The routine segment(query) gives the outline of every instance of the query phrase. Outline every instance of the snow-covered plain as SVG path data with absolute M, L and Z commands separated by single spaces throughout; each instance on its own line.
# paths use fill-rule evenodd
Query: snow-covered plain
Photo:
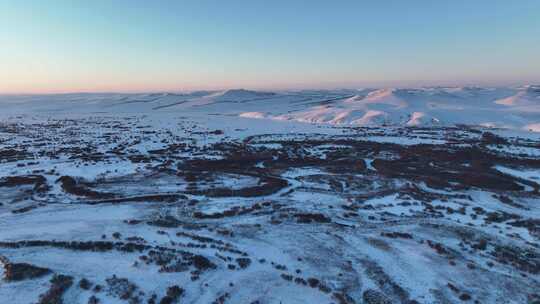
M 536 132 L 540 123 L 540 87 L 526 86 L 514 88 L 445 88 L 271 92 L 240 91 L 138 94 L 81 94 L 0 96 L 0 303 L 444 303 L 537 303 L 540 299 L 540 138 Z

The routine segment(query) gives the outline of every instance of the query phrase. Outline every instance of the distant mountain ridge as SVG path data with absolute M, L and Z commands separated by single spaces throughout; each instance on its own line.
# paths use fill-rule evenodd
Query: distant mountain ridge
M 540 85 L 528 85 L 516 87 L 446 87 L 321 90 L 309 90 L 285 92 L 276 92 L 235 89 L 220 91 L 203 91 L 184 93 L 95 93 L 40 95 L 0 95 L 0 103 L 4 113 L 103 113 L 158 113 L 162 111 L 184 113 L 195 112 L 201 114 L 223 114 L 254 119 L 265 119 L 348 126 L 379 126 L 383 125 L 402 126 L 423 126 L 463 124 L 536 131 L 540 130 Z

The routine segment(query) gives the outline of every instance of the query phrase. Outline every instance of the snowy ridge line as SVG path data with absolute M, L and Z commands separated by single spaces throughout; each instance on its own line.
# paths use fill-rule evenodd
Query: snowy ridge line
M 300 91 L 294 92 L 262 92 L 239 89 L 222 91 L 196 92 L 181 94 L 162 93 L 158 94 L 68 94 L 46 95 L 0 95 L 3 112 L 9 114 L 47 113 L 51 114 L 74 113 L 130 113 L 135 114 L 166 113 L 181 113 L 186 116 L 190 113 L 232 115 L 248 119 L 261 119 L 277 121 L 286 121 L 350 127 L 355 126 L 390 126 L 429 127 L 466 125 L 540 132 L 540 86 L 530 86 L 489 88 L 479 87 L 387 88 L 377 89 Z

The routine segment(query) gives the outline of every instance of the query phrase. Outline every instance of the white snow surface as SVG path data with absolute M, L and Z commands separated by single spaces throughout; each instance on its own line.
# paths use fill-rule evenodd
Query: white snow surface
M 383 125 L 404 126 L 444 126 L 461 124 L 539 132 L 540 128 L 540 86 L 526 85 L 528 86 L 495 88 L 475 87 L 388 88 L 378 89 L 302 91 L 292 92 L 263 92 L 240 89 L 221 91 L 202 91 L 186 93 L 162 93 L 130 94 L 106 93 L 92 94 L 20 95 L 0 95 L 0 102 L 3 114 L 17 114 L 61 112 L 74 113 L 143 113 L 162 112 L 183 114 L 200 113 L 237 116 L 245 118 L 298 121 L 308 123 L 357 126 L 379 126 Z
M 72 276 L 75 282 L 63 295 L 63 303 L 87 304 L 94 295 L 103 303 L 151 303 L 152 294 L 163 300 L 169 287 L 177 285 L 186 291 L 176 303 L 414 303 L 464 303 L 464 295 L 472 296 L 468 303 L 527 303 L 540 288 L 538 234 L 540 170 L 540 88 L 533 86 L 509 88 L 402 88 L 284 92 L 261 92 L 245 90 L 207 91 L 185 93 L 14 95 L 0 95 L 0 200 L 0 303 L 35 303 L 50 289 L 53 274 Z M 411 164 L 402 170 L 413 172 L 417 166 L 439 168 L 449 175 L 463 171 L 474 162 L 432 157 L 438 153 L 471 147 L 459 156 L 474 158 L 476 149 L 498 161 L 485 176 L 513 181 L 517 178 L 524 191 L 473 188 L 432 188 L 422 181 L 430 179 L 419 172 L 413 178 L 393 177 L 386 171 L 403 160 Z M 49 275 L 9 282 L 2 257 L 12 263 L 27 263 L 52 270 Z M 253 197 L 219 194 L 219 188 L 234 191 L 259 187 L 267 176 L 280 177 L 286 185 L 272 193 Z M 74 250 L 70 247 L 55 245 L 29 246 L 27 241 L 68 242 L 104 242 L 118 245 L 106 251 Z M 59 177 L 68 175 L 88 189 L 124 199 L 116 202 L 66 191 Z M 131 300 L 120 299 L 108 282 L 113 277 L 129 279 L 139 289 Z M 247 166 L 249 173 L 232 167 L 222 173 L 218 166 L 183 167 L 191 161 L 224 160 Z M 483 133 L 476 128 L 438 128 L 460 124 L 502 128 L 490 131 L 506 139 L 500 142 L 482 142 Z M 174 271 L 164 271 L 156 261 L 144 262 L 152 253 L 166 259 L 172 251 L 186 266 L 165 261 Z M 42 194 L 35 184 L 10 185 L 10 178 L 42 176 L 47 187 Z M 188 254 L 205 257 L 216 267 L 198 270 Z M 101 291 L 82 289 L 78 282 L 84 278 L 105 288 Z M 262 157 L 249 168 L 250 157 L 238 159 L 239 152 Z M 176 200 L 155 201 L 150 197 L 181 194 Z M 145 245 L 145 249 L 129 251 L 118 244 Z M 483 240 L 487 240 L 484 249 L 474 249 Z M 251 264 L 241 267 L 240 261 L 247 258 Z M 418 152 L 434 150 L 416 158 Z M 508 263 L 508 256 L 520 263 Z

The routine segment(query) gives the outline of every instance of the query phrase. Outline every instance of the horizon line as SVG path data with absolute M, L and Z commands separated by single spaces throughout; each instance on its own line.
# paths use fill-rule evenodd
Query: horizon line
M 207 89 L 174 89 L 152 90 L 80 90 L 66 91 L 60 90 L 56 91 L 28 92 L 0 92 L 0 96 L 25 96 L 54 95 L 89 94 L 159 94 L 172 93 L 170 94 L 181 93 L 208 92 L 218 92 L 234 90 L 240 90 L 264 92 L 296 92 L 314 90 L 332 91 L 333 90 L 361 90 L 372 89 L 376 90 L 383 89 L 395 89 L 450 88 L 472 88 L 476 87 L 485 88 L 515 88 L 531 86 L 540 86 L 540 81 L 536 82 L 528 82 L 508 84 L 489 85 L 477 83 L 446 85 L 442 84 L 436 85 L 386 85 L 361 86 L 355 87 L 351 86 L 319 87 L 289 88 L 273 88 L 275 89 L 265 88 L 234 87 Z

